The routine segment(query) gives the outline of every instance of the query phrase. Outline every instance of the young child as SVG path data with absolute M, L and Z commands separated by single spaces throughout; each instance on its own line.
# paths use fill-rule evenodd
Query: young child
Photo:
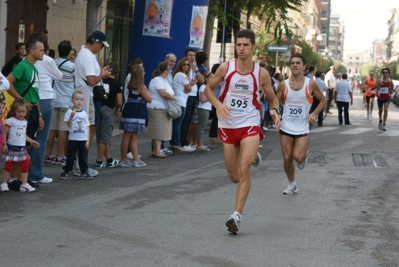
M 36 148 L 40 146 L 39 143 L 33 140 L 26 135 L 27 122 L 25 118 L 27 111 L 27 103 L 22 99 L 16 99 L 13 104 L 5 124 L 4 133 L 4 141 L 2 145 L 2 151 L 4 154 L 5 164 L 1 186 L 1 190 L 5 192 L 9 191 L 7 182 L 10 176 L 10 173 L 13 167 L 14 163 L 19 163 L 21 167 L 21 177 L 22 183 L 19 190 L 21 192 L 32 192 L 36 190 L 27 183 L 30 162 L 30 158 L 26 150 L 26 141 L 28 141 L 32 146 Z
M 72 95 L 73 108 L 68 110 L 65 114 L 64 120 L 67 124 L 69 128 L 68 144 L 66 164 L 63 168 L 64 172 L 60 175 L 60 179 L 64 180 L 68 178 L 68 173 L 73 170 L 73 165 L 76 153 L 78 151 L 78 157 L 79 165 L 81 172 L 80 177 L 84 179 L 89 180 L 94 179 L 88 172 L 87 158 L 88 154 L 89 144 L 89 127 L 90 125 L 87 114 L 82 108 L 84 97 L 83 93 L 79 91 L 75 91 Z
M 144 84 L 144 68 L 139 65 L 133 65 L 130 70 L 131 78 L 128 84 L 128 96 L 125 104 L 122 110 L 122 116 L 119 129 L 124 130 L 121 145 L 121 167 L 127 167 L 131 166 L 138 167 L 142 167 L 147 166 L 145 162 L 141 161 L 138 152 L 137 142 L 138 138 L 138 133 L 144 133 L 146 130 L 145 118 L 146 120 L 146 102 L 152 103 L 152 97 L 148 89 Z M 127 148 L 129 147 L 133 155 L 134 159 L 134 163 L 127 161 Z
M 212 72 L 208 71 L 205 71 L 205 72 L 201 74 L 203 75 L 205 79 L 205 83 L 200 86 L 199 91 L 199 95 L 198 114 L 198 118 L 199 124 L 198 122 L 197 143 L 197 150 L 202 151 L 210 151 L 210 150 L 207 146 L 203 145 L 203 136 L 205 127 L 209 117 L 210 112 L 212 109 L 212 105 L 207 99 L 204 93 L 205 87 L 208 82 L 213 76 Z

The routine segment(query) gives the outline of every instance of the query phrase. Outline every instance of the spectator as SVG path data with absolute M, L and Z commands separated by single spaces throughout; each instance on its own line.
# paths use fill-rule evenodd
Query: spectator
M 167 62 L 161 62 L 153 73 L 153 77 L 148 87 L 152 97 L 152 102 L 147 104 L 148 117 L 149 119 L 148 123 L 147 136 L 152 139 L 152 156 L 156 158 L 164 158 L 168 155 L 161 148 L 161 141 L 166 140 L 170 140 L 172 135 L 172 119 L 167 113 L 165 107 L 165 100 L 169 99 L 175 101 L 174 92 L 171 86 L 167 81 L 167 77 L 169 73 L 168 64 Z
M 30 161 L 30 157 L 26 150 L 26 140 L 33 146 L 37 148 L 40 144 L 26 135 L 27 123 L 25 116 L 27 115 L 28 105 L 23 99 L 16 99 L 13 103 L 11 110 L 6 121 L 4 135 L 6 142 L 2 144 L 2 153 L 4 153 L 5 166 L 4 168 L 1 187 L 1 191 L 5 192 L 9 191 L 7 182 L 10 177 L 10 173 L 15 163 L 19 163 L 21 170 L 21 178 L 22 182 L 19 192 L 32 192 L 36 190 L 27 183 Z
M 2 72 L 4 76 L 6 76 L 11 73 L 11 72 L 18 63 L 22 61 L 26 54 L 25 43 L 20 42 L 15 46 L 16 54 L 16 55 L 7 62 L 2 69 L 1 73 Z
M 141 160 L 138 153 L 137 141 L 138 137 L 138 133 L 144 133 L 146 130 L 146 102 L 151 103 L 152 99 L 151 95 L 144 83 L 144 68 L 139 65 L 133 65 L 130 70 L 131 78 L 127 86 L 129 93 L 125 104 L 122 110 L 122 116 L 119 128 L 124 131 L 121 144 L 121 166 L 126 167 L 132 166 L 137 167 L 143 167 L 147 164 Z M 129 147 L 133 155 L 134 161 L 133 163 L 127 160 L 127 148 Z
M 209 102 L 204 93 L 206 86 L 209 81 L 213 76 L 212 72 L 208 71 L 206 71 L 202 73 L 203 77 L 205 77 L 205 83 L 200 86 L 199 93 L 198 115 L 198 119 L 199 123 L 198 122 L 197 143 L 197 150 L 202 151 L 210 151 L 210 150 L 207 146 L 203 144 L 203 136 L 205 127 L 209 117 L 210 112 L 212 108 L 212 104 Z
M 35 140 L 39 142 L 40 146 L 37 148 L 32 148 L 29 152 L 31 159 L 31 165 L 29 171 L 29 180 L 35 183 L 50 183 L 54 180 L 45 176 L 42 171 L 45 154 L 45 150 L 51 125 L 53 109 L 52 102 L 55 97 L 55 93 L 52 84 L 53 80 L 62 80 L 62 72 L 57 67 L 53 59 L 44 54 L 43 59 L 35 62 L 35 66 L 38 70 L 40 83 L 39 86 L 40 109 L 42 118 L 44 123 L 44 126 L 42 131 L 37 132 Z M 35 32 L 31 34 L 30 39 L 39 41 L 43 43 L 45 52 L 48 51 L 47 36 L 44 32 Z
M 65 41 L 59 42 L 58 48 L 59 58 L 55 59 L 55 64 L 62 73 L 62 81 L 55 80 L 53 86 L 55 92 L 56 98 L 54 98 L 52 102 L 53 108 L 53 114 L 51 123 L 49 136 L 47 142 L 46 154 L 44 162 L 48 164 L 52 163 L 63 166 L 66 164 L 65 149 L 67 142 L 68 131 L 69 129 L 64 120 L 65 114 L 70 106 L 70 100 L 74 91 L 75 65 L 68 58 L 69 52 L 72 48 L 70 41 Z M 53 154 L 53 149 L 55 138 L 57 135 L 57 153 L 55 157 Z
M 106 90 L 107 94 L 107 98 L 101 101 L 101 106 L 99 114 L 99 119 L 98 124 L 96 128 L 96 138 L 98 149 L 97 157 L 95 165 L 95 168 L 100 168 L 105 167 L 110 168 L 118 166 L 121 162 L 112 158 L 110 152 L 110 147 L 112 139 L 112 135 L 114 120 L 114 116 L 118 116 L 120 108 L 122 104 L 122 85 L 115 78 L 119 71 L 119 67 L 116 62 L 112 62 L 108 64 L 110 68 L 111 72 L 110 77 L 103 80 L 104 86 Z M 102 163 L 102 157 L 105 156 L 106 164 Z

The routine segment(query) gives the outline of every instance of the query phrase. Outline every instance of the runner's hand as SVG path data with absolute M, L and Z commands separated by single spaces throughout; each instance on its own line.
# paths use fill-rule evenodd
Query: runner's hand
M 216 110 L 218 120 L 226 121 L 230 115 L 230 107 L 226 106 L 228 105 L 221 104 Z
M 308 122 L 311 124 L 315 123 L 316 121 L 315 117 L 313 115 L 309 114 L 307 117 Z
M 276 111 L 272 109 L 272 110 L 269 111 L 269 112 L 273 119 L 276 129 L 279 130 L 281 125 L 281 119 L 279 113 L 278 115 Z

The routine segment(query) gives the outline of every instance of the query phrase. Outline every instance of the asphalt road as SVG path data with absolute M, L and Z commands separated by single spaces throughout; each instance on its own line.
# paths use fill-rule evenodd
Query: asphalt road
M 224 165 L 222 147 L 215 145 L 210 152 L 177 153 L 165 159 L 150 158 L 150 141 L 143 135 L 139 137 L 140 154 L 148 166 L 143 168 L 123 168 L 101 169 L 98 177 L 91 181 L 73 179 L 62 181 L 57 178 L 62 171 L 60 167 L 46 165 L 44 169 L 47 176 L 55 178 L 53 184 L 43 185 L 34 193 L 24 194 L 17 192 L 3 193 L 0 197 L 0 266 L 88 266 L 319 266 L 399 266 L 399 196 L 398 163 L 399 109 L 391 104 L 386 133 L 377 129 L 377 111 L 373 112 L 374 117 L 368 121 L 358 92 L 355 92 L 355 104 L 350 108 L 351 126 L 339 126 L 336 109 L 327 117 L 324 127 L 313 127 L 307 165 L 302 171 L 296 170 L 299 192 L 295 195 L 281 195 L 287 185 L 277 131 L 268 131 L 259 151 L 265 158 L 259 167 L 252 169 L 252 187 L 243 214 L 239 235 L 228 234 L 224 224 L 233 211 L 236 186 L 228 180 Z M 113 138 L 112 155 L 118 159 L 121 136 L 117 135 Z M 89 159 L 94 163 L 94 149 Z

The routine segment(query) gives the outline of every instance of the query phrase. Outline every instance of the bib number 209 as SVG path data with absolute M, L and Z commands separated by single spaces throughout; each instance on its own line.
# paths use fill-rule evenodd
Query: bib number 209
M 289 111 L 290 111 L 290 115 L 300 115 L 302 111 L 302 109 L 292 108 L 290 108 Z

